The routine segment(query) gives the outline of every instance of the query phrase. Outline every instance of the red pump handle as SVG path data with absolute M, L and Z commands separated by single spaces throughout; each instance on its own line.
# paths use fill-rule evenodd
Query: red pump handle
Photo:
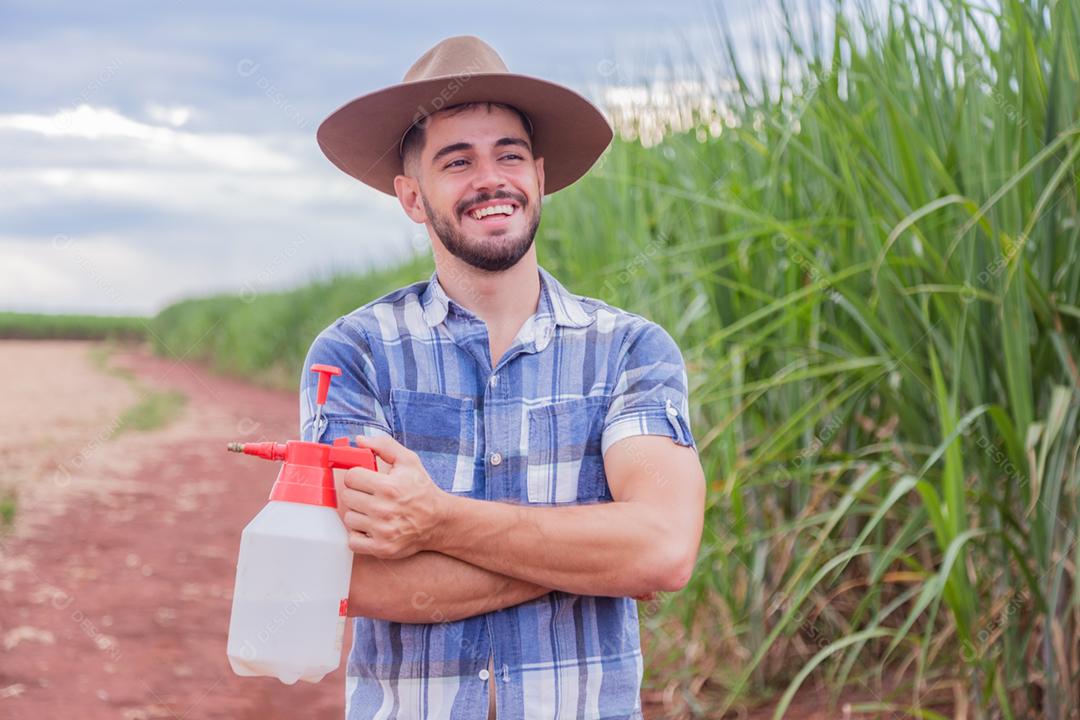
M 319 373 L 318 387 L 316 404 L 321 405 L 325 404 L 332 376 L 340 376 L 342 372 L 340 368 L 335 366 L 322 364 L 313 364 L 309 371 Z
M 358 466 L 372 470 L 376 470 L 375 456 L 371 448 L 355 448 L 350 446 L 348 437 L 339 437 L 333 441 L 329 454 L 328 460 L 330 467 L 335 468 L 347 469 Z

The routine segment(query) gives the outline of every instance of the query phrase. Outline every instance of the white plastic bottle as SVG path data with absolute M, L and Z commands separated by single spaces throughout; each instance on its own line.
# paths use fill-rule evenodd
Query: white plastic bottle
M 287 501 L 270 501 L 243 530 L 229 629 L 227 654 L 233 671 L 240 676 L 272 676 L 289 685 L 300 679 L 316 683 L 340 664 L 353 555 L 348 546 L 348 534 L 335 508 Z
M 350 447 L 347 438 L 337 438 L 332 445 L 302 441 L 229 444 L 229 450 L 283 462 L 268 503 L 242 531 L 226 652 L 233 671 L 240 676 L 272 676 L 289 685 L 299 680 L 317 682 L 339 666 L 349 597 L 353 554 L 348 546 L 348 533 L 338 514 L 333 469 L 359 467 L 376 470 L 375 457 L 371 449 Z M 311 371 L 320 373 L 317 404 L 320 412 L 326 398 L 331 376 L 341 372 L 334 366 L 314 365 Z

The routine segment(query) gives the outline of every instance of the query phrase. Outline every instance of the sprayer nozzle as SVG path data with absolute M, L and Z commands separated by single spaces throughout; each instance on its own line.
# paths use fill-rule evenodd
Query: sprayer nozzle
M 227 451 L 236 452 L 263 458 L 270 460 L 284 460 L 287 453 L 287 444 L 271 442 L 250 442 L 246 443 L 238 442 L 227 443 Z

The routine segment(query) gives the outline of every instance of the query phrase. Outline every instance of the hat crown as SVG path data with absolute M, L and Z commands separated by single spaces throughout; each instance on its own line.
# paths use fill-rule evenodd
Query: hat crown
M 547 195 L 571 184 L 587 172 L 613 138 L 613 130 L 601 111 L 585 98 L 569 88 L 543 79 L 510 72 L 496 50 L 476 36 L 462 35 L 444 39 L 421 56 L 404 75 L 404 82 L 370 92 L 343 105 L 323 121 L 316 134 L 319 146 L 330 161 L 351 176 L 389 196 L 396 196 L 396 178 L 404 171 L 401 145 L 405 132 L 422 117 L 448 107 L 473 103 L 494 103 L 512 106 L 524 115 L 528 124 L 534 157 L 544 157 L 544 190 Z
M 412 65 L 403 78 L 403 82 L 414 82 L 438 78 L 486 73 L 509 73 L 506 65 L 494 49 L 478 37 L 465 35 L 450 37 L 440 42 L 426 52 Z

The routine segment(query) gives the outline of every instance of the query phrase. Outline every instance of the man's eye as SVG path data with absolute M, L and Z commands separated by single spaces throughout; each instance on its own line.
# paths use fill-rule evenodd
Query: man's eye
M 513 159 L 524 160 L 523 156 L 515 153 L 509 153 L 504 155 L 499 159 Z M 458 159 L 450 162 L 443 168 L 448 169 L 457 166 L 457 163 L 467 163 L 468 161 L 463 158 Z

